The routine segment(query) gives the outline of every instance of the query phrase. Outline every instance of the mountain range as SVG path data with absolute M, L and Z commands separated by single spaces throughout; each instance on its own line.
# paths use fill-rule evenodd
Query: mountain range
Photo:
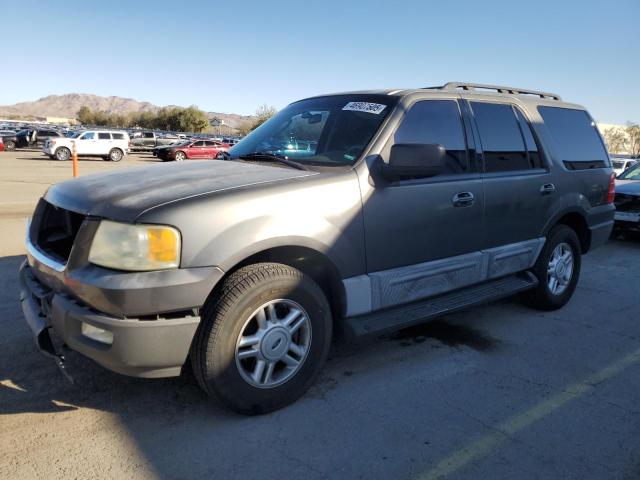
M 140 102 L 133 99 L 114 96 L 107 97 L 90 94 L 71 93 L 62 95 L 51 95 L 32 101 L 0 106 L 0 117 L 52 117 L 75 118 L 80 107 L 85 106 L 93 110 L 100 110 L 120 114 L 143 112 L 154 112 L 162 107 L 146 102 Z M 251 116 L 216 112 L 206 112 L 210 119 L 216 118 L 233 128 L 237 127 L 252 118 Z

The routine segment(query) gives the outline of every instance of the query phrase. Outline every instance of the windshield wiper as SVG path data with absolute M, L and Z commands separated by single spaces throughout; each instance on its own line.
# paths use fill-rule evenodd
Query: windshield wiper
M 285 156 L 266 152 L 255 152 L 247 154 L 236 157 L 241 160 L 250 160 L 272 162 L 276 162 L 301 170 L 308 170 L 305 166 L 297 162 L 293 161 L 289 159 Z

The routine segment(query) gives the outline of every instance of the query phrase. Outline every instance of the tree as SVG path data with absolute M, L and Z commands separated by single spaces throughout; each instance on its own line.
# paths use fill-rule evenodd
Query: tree
M 179 127 L 177 130 L 200 133 L 209 126 L 209 122 L 208 118 L 204 112 L 200 110 L 195 106 L 191 106 L 185 109 L 181 109 L 178 113 L 178 121 Z
M 627 137 L 627 150 L 632 156 L 636 157 L 640 156 L 640 125 L 629 122 L 624 130 L 625 130 Z
M 272 117 L 277 113 L 277 109 L 272 106 L 268 106 L 267 104 L 263 104 L 256 109 L 255 115 L 256 119 L 251 126 L 251 130 L 255 130 L 257 128 Z
M 78 111 L 76 115 L 78 120 L 81 124 L 93 124 L 93 122 L 94 118 L 93 113 L 88 107 L 84 106 L 82 106 Z
M 607 148 L 610 153 L 622 153 L 625 151 L 627 142 L 627 135 L 624 129 L 619 127 L 612 127 L 603 131 L 603 135 Z

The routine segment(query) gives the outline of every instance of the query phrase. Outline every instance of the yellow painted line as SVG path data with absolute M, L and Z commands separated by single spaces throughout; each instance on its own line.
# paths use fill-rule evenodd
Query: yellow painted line
M 486 435 L 469 445 L 453 453 L 441 461 L 432 469 L 418 476 L 418 480 L 434 480 L 443 479 L 473 462 L 490 455 L 502 442 L 563 406 L 567 403 L 578 398 L 586 393 L 598 384 L 618 374 L 630 366 L 640 362 L 640 348 L 586 378 L 582 381 L 570 385 L 560 392 L 537 404 L 528 410 L 505 421 L 495 427 L 496 431 Z

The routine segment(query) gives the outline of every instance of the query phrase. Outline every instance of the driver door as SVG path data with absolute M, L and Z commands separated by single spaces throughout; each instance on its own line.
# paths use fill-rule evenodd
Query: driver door
M 95 132 L 85 132 L 80 136 L 76 142 L 76 149 L 78 155 L 93 155 L 97 153 L 98 144 Z
M 446 150 L 445 168 L 442 174 L 426 178 L 411 178 L 389 181 L 379 178 L 376 169 L 370 168 L 366 178 L 361 175 L 360 184 L 362 188 L 367 269 L 371 281 L 373 310 L 384 308 L 421 299 L 480 281 L 482 272 L 482 255 L 484 194 L 481 176 L 476 166 L 474 141 L 470 128 L 465 128 L 458 101 L 453 98 L 433 100 L 422 99 L 408 105 L 403 118 L 381 153 L 382 160 L 388 159 L 391 147 L 397 143 L 441 144 Z

